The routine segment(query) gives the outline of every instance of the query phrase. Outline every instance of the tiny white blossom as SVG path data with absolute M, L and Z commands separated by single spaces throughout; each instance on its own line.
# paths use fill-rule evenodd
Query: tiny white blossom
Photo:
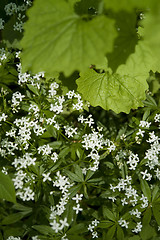
M 80 208 L 80 204 L 77 204 L 77 206 L 72 208 L 75 210 L 76 210 L 76 214 L 77 214 L 84 209 Z

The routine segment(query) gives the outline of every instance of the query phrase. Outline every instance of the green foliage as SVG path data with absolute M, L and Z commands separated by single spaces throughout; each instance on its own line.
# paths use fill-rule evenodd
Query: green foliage
M 24 71 L 31 69 L 34 74 L 40 71 L 48 72 L 52 74 L 56 71 L 62 71 L 67 75 L 71 74 L 75 70 L 85 71 L 91 64 L 102 63 L 104 55 L 112 50 L 113 45 L 113 41 L 116 36 L 116 32 L 114 29 L 114 21 L 103 15 L 98 15 L 90 19 L 84 12 L 82 16 L 77 15 L 71 6 L 63 0 L 61 1 L 56 0 L 53 5 L 53 0 L 47 1 L 44 6 L 44 1 L 40 0 L 36 0 L 33 8 L 30 9 L 28 13 L 29 20 L 25 26 L 25 34 L 21 43 L 23 48 L 22 61 Z
M 159 187 L 160 173 L 159 163 L 160 143 L 160 89 L 159 58 L 159 5 L 158 0 L 151 1 L 133 0 L 112 1 L 106 0 L 50 0 L 45 2 L 41 0 L 27 1 L 16 1 L 3 3 L 0 7 L 1 16 L 0 21 L 0 100 L 0 239 L 11 240 L 54 240 L 85 240 L 89 239 L 112 240 L 158 240 L 160 227 L 160 191 Z
M 9 176 L 4 174 L 5 173 L 0 172 L 0 198 L 14 203 L 16 202 L 15 191 L 13 183 Z
M 147 84 L 145 80 L 142 82 L 142 78 L 136 79 L 134 76 L 124 75 L 123 74 L 124 71 L 122 67 L 114 74 L 110 74 L 109 72 L 102 73 L 98 73 L 93 70 L 89 70 L 83 74 L 81 74 L 80 78 L 76 81 L 78 86 L 78 91 L 82 93 L 85 99 L 89 101 L 93 107 L 100 106 L 107 110 L 111 109 L 115 112 L 118 113 L 122 111 L 129 113 L 131 108 L 136 108 L 142 104 L 142 102 L 145 98 L 144 90 L 147 88 Z M 136 91 L 134 90 L 136 85 Z M 122 73 L 121 75 L 118 72 Z
M 154 23 L 159 21 L 152 14 L 154 10 L 155 3 L 139 1 L 130 1 L 130 4 L 125 0 L 120 5 L 117 0 L 111 1 L 105 0 L 98 1 L 90 0 L 86 2 L 82 0 L 80 1 L 53 1 L 48 1 L 44 4 L 43 0 L 36 0 L 33 7 L 28 12 L 28 16 L 29 20 L 25 23 L 25 33 L 21 43 L 23 48 L 22 57 L 23 71 L 30 70 L 35 73 L 42 71 L 52 74 L 56 71 L 61 72 L 68 76 L 78 69 L 81 77 L 76 81 L 78 85 L 78 90 L 82 93 L 84 98 L 93 106 L 100 106 L 106 110 L 111 109 L 117 113 L 122 112 L 129 113 L 130 109 L 135 109 L 143 105 L 143 100 L 145 100 L 145 92 L 148 88 L 146 80 L 151 69 L 154 72 L 159 69 L 158 60 L 155 56 L 154 51 L 157 53 L 156 46 L 152 52 L 155 40 L 158 45 L 159 41 L 155 34 L 150 34 L 150 29 L 157 33 L 159 25 Z M 92 81 L 86 74 L 88 68 L 95 65 L 103 70 L 105 54 L 107 56 L 109 69 L 111 68 L 112 72 L 105 69 L 107 73 L 98 77 L 91 74 L 94 80 Z M 152 10 L 147 14 L 145 20 L 139 21 L 140 15 L 148 9 L 149 6 Z M 139 41 L 143 38 L 140 31 L 141 25 L 146 29 L 145 36 L 145 41 Z M 155 28 L 155 31 L 151 26 L 153 21 Z M 139 32 L 136 30 L 139 25 Z M 156 11 L 155 16 L 159 16 Z

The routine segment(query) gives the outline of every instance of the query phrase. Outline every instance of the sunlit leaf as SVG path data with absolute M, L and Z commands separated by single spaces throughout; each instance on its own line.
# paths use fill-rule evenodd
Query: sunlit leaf
M 25 25 L 25 32 L 24 37 L 21 42 L 23 48 L 22 59 L 22 66 L 24 71 L 31 69 L 35 73 L 42 71 L 53 73 L 56 71 L 62 71 L 67 75 L 71 74 L 74 70 L 85 71 L 91 64 L 102 63 L 106 53 L 112 51 L 113 45 L 113 41 L 116 36 L 116 32 L 113 20 L 104 15 L 98 15 L 93 17 L 89 15 L 78 15 L 68 3 L 63 0 L 49 0 L 44 4 L 44 0 L 35 0 L 33 7 L 29 9 L 28 14 L 29 19 Z

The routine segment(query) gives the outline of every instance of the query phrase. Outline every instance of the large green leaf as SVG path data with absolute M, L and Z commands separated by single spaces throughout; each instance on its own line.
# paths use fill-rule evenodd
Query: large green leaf
M 147 89 L 147 85 L 144 81 L 144 83 L 132 76 L 126 75 L 115 74 L 111 74 L 108 72 L 101 74 L 98 73 L 93 70 L 87 70 L 89 71 L 81 75 L 81 77 L 77 81 L 78 87 L 78 91 L 82 93 L 85 99 L 89 101 L 92 106 L 100 106 L 107 110 L 111 109 L 117 113 L 122 112 L 130 113 L 129 112 L 131 108 L 136 108 L 143 105 L 141 101 L 145 98 L 145 90 Z
M 29 19 L 26 23 L 24 28 L 25 30 L 24 37 L 21 42 L 23 48 L 22 59 L 22 66 L 24 71 L 30 69 L 35 73 L 42 71 L 53 73 L 56 71 L 62 71 L 67 75 L 71 74 L 71 73 L 76 70 L 85 71 L 91 64 L 102 63 L 106 53 L 112 51 L 114 38 L 116 37 L 116 31 L 114 25 L 114 20 L 110 19 L 104 15 L 91 16 L 89 15 L 78 15 L 70 4 L 63 0 L 49 0 L 45 2 L 42 0 L 35 0 L 33 7 L 29 9 L 28 14 Z
M 125 0 L 120 0 L 122 1 L 116 0 L 111 0 L 113 1 L 108 0 L 104 0 L 105 5 L 106 9 L 111 9 L 116 12 L 121 11 L 132 11 L 137 8 L 146 8 L 150 6 L 152 1 L 148 0 L 142 1 L 144 0 L 129 0 L 131 1 Z
M 155 7 L 149 13 L 145 15 L 145 19 L 143 20 L 144 30 L 144 38 L 145 40 L 149 45 L 152 51 L 155 56 L 155 58 L 156 56 L 159 62 L 160 60 L 160 30 L 159 32 L 160 26 L 160 5 L 159 1 L 156 1 Z M 156 70 L 159 71 L 160 71 L 160 67 Z
M 120 11 L 120 12 L 112 14 L 113 18 L 117 21 L 116 22 L 115 24 L 118 32 L 118 35 L 114 43 L 114 49 L 112 53 L 107 54 L 108 61 L 108 65 L 114 72 L 120 64 L 124 64 L 129 56 L 129 55 L 135 51 L 135 47 L 137 43 L 138 39 L 136 28 L 137 16 L 135 12 L 131 13 L 130 12 Z
M 16 203 L 16 198 L 14 186 L 12 181 L 9 176 L 4 174 L 5 173 L 0 172 L 0 198 L 8 201 Z
M 103 73 L 98 73 L 92 69 L 80 74 L 80 78 L 76 80 L 78 87 L 78 91 L 83 94 L 84 98 L 89 101 L 92 106 L 100 106 L 107 110 L 111 109 L 117 113 L 122 112 L 130 113 L 129 112 L 131 108 L 135 109 L 143 105 L 142 100 L 145 100 L 146 97 L 145 92 L 148 88 L 146 80 L 149 75 L 150 68 L 155 71 L 157 67 L 157 62 L 149 47 L 143 41 L 139 41 L 138 45 L 136 45 L 135 53 L 131 54 L 127 60 L 126 63 L 119 66 L 113 75 L 110 70 Z

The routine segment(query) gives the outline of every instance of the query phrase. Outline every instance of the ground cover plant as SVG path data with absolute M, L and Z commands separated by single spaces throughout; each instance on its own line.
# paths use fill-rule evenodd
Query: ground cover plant
M 0 6 L 0 239 L 7 240 L 76 240 L 98 239 L 105 240 L 160 240 L 160 164 L 159 160 L 160 146 L 160 76 L 159 72 L 160 52 L 160 30 L 160 4 L 158 0 L 150 1 L 121 0 L 121 4 L 116 0 L 50 0 L 46 1 L 38 0 L 29 0 L 9 1 L 5 0 Z

